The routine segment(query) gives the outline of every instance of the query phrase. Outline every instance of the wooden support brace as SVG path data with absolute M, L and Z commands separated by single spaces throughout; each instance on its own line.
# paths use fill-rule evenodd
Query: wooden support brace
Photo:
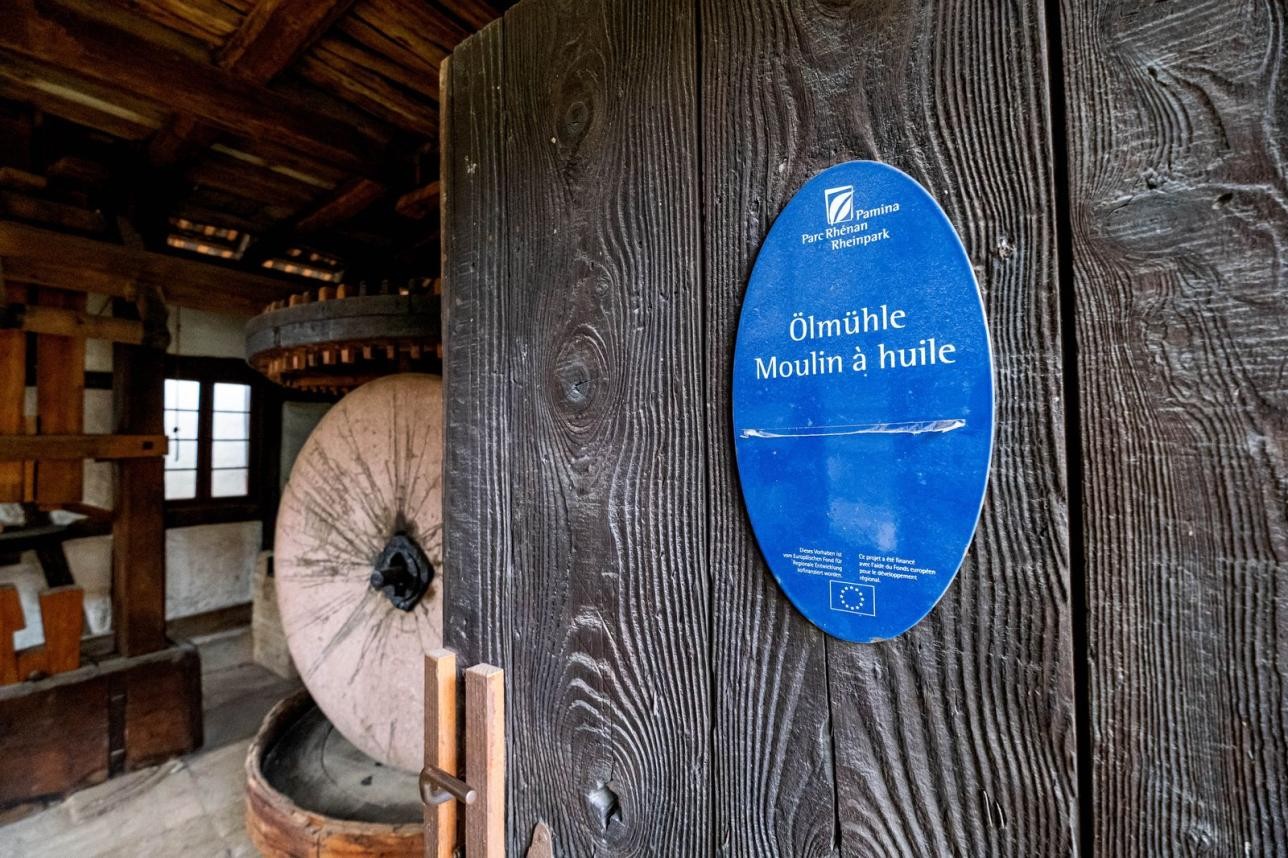
M 33 459 L 42 461 L 42 469 L 48 467 L 45 463 L 51 460 L 77 460 L 90 459 L 113 460 L 164 457 L 167 451 L 167 437 L 163 434 L 133 435 L 70 435 L 0 435 L 0 462 L 11 462 Z M 81 501 L 78 496 L 74 501 L 60 502 L 58 506 L 71 506 Z
M 11 303 L 0 312 L 0 328 L 66 337 L 88 338 L 135 344 L 144 342 L 144 328 L 141 322 L 94 315 L 80 310 Z

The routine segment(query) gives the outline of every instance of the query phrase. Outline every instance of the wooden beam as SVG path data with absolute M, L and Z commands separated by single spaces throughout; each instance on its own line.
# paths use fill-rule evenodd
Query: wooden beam
M 118 652 L 129 657 L 159 650 L 166 645 L 165 608 L 165 569 L 164 464 L 160 457 L 116 462 L 115 520 L 113 525 L 112 576 L 113 625 Z M 117 343 L 113 349 L 113 429 L 117 432 L 157 436 L 164 432 L 163 404 L 164 366 L 162 351 Z
M 69 434 L 27 435 L 0 435 L 0 461 L 49 460 L 112 460 L 142 458 L 160 459 L 167 453 L 167 437 L 159 432 L 154 434 L 125 434 L 103 435 Z
M 441 189 L 440 182 L 434 181 L 423 187 L 414 190 L 402 195 L 395 204 L 395 210 L 401 215 L 408 218 L 418 220 L 423 219 L 433 213 L 437 213 Z
M 47 187 L 48 181 L 45 176 L 34 174 L 15 167 L 0 167 L 0 187 L 26 191 L 42 191 Z
M 156 253 L 7 222 L 0 222 L 0 253 L 8 280 L 107 294 L 132 299 L 140 286 L 159 288 L 168 304 L 230 314 L 255 315 L 271 302 L 286 298 L 303 287 L 299 284 L 182 257 Z
M 64 70 L 37 62 L 13 52 L 0 49 L 0 95 L 13 100 L 31 104 L 44 112 L 125 140 L 138 141 L 152 135 L 165 121 L 165 112 L 153 102 L 141 99 L 132 93 L 67 74 Z
M 60 229 L 68 229 L 83 233 L 100 234 L 106 232 L 107 222 L 102 212 L 14 191 L 0 190 L 0 218 L 10 218 L 38 223 Z
M 388 189 L 380 183 L 361 178 L 348 183 L 336 191 L 334 195 L 312 210 L 293 222 L 288 221 L 260 236 L 247 250 L 243 258 L 245 262 L 259 262 L 283 252 L 300 236 L 315 233 L 343 223 L 358 215 L 388 193 Z
M 99 81 L 161 104 L 172 104 L 181 97 L 184 111 L 232 134 L 269 139 L 363 174 L 380 166 L 386 140 L 374 139 L 350 125 L 322 117 L 296 101 L 213 66 L 203 64 L 128 31 L 91 18 L 56 0 L 15 0 L 6 11 L 6 26 L 0 29 L 0 48 L 94 81 Z
M 355 0 L 258 0 L 237 30 L 219 53 L 216 62 L 221 68 L 234 70 L 245 79 L 266 83 L 287 68 L 343 15 L 349 10 Z
M 37 305 L 11 304 L 0 310 L 0 329 L 21 331 L 70 337 L 97 339 L 140 345 L 144 339 L 144 325 L 139 321 L 119 319 L 91 314 L 78 309 L 62 309 Z
M 351 6 L 354 0 L 259 0 L 215 57 L 215 65 L 253 83 L 267 84 L 295 60 Z M 184 113 L 174 117 L 154 138 L 149 147 L 149 155 L 157 166 L 171 166 L 189 160 L 195 153 L 208 147 L 215 141 L 219 130 Z
M 338 190 L 335 195 L 296 222 L 293 232 L 302 233 L 310 233 L 319 231 L 349 220 L 364 211 L 387 193 L 387 189 L 379 183 L 366 179 L 357 179 Z

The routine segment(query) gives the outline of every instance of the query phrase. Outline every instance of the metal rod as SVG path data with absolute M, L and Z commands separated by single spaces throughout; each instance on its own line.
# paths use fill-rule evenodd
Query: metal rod
M 462 780 L 434 766 L 427 766 L 421 771 L 419 779 L 419 789 L 422 802 L 427 805 L 438 805 L 450 800 L 455 799 L 466 805 L 474 804 L 478 793 Z

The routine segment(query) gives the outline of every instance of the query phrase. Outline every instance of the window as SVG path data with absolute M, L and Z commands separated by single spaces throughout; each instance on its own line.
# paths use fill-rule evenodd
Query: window
M 262 384 L 243 363 L 236 360 L 169 356 L 164 391 L 164 428 L 170 444 L 165 460 L 165 495 L 171 526 L 220 521 L 247 520 L 260 517 L 261 490 L 258 469 L 261 465 L 259 419 Z

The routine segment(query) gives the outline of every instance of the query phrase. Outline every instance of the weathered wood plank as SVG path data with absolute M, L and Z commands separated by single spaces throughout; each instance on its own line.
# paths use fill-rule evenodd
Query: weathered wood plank
M 523 631 L 506 667 L 510 687 L 512 779 L 528 788 L 510 791 L 511 852 L 519 853 L 534 822 L 545 819 L 561 849 L 571 853 L 634 854 L 665 844 L 673 855 L 710 854 L 708 604 L 703 422 L 694 6 L 685 0 L 646 3 L 603 0 L 576 4 L 522 3 L 507 14 L 504 27 L 505 191 L 497 203 L 506 206 L 505 280 L 511 345 L 503 375 L 511 378 L 513 583 L 509 586 L 514 632 Z
M 1089 835 L 1096 854 L 1283 854 L 1288 847 L 1288 517 L 1288 469 L 1283 452 L 1288 433 L 1288 277 L 1284 142 L 1288 134 L 1285 5 L 1258 2 L 1131 4 L 1062 2 L 1069 138 L 1073 289 L 1082 423 L 1093 809 Z
M 467 654 L 503 665 L 510 681 L 509 849 L 520 855 L 537 820 L 545 820 L 559 848 L 570 853 L 630 854 L 664 847 L 672 854 L 709 854 L 709 692 L 702 407 L 693 7 L 689 2 L 631 3 L 609 0 L 576 5 L 540 2 L 517 6 L 503 22 L 503 64 L 494 27 L 459 48 L 451 63 L 448 109 L 453 156 L 443 171 L 451 262 L 447 273 L 449 424 L 448 507 L 451 564 L 449 644 Z M 500 72 L 500 93 L 480 89 Z M 488 268 L 492 254 L 505 260 L 503 272 Z M 499 547 L 500 563 L 486 565 Z
M 503 97 L 501 89 L 502 21 L 498 21 L 461 45 L 443 67 L 443 151 L 454 153 L 443 162 L 444 240 L 443 328 L 445 341 L 452 344 L 444 352 L 444 566 L 453 570 L 444 580 L 444 643 L 469 661 L 509 666 L 511 598 L 506 595 L 513 576 L 511 521 L 511 419 L 509 386 L 495 381 L 508 368 L 510 299 L 503 287 L 505 262 L 501 247 L 505 229 L 503 142 Z
M 830 854 L 832 827 L 842 854 L 1071 854 L 1075 848 L 1073 673 L 1066 545 L 1054 206 L 1040 4 L 975 2 L 869 3 L 842 7 L 806 0 L 788 2 L 707 0 L 702 6 L 704 166 L 709 319 L 708 389 L 713 494 L 712 575 L 729 595 L 715 602 L 713 647 L 717 660 L 715 737 L 717 836 L 735 854 Z M 756 251 L 771 220 L 806 179 L 831 163 L 867 157 L 899 166 L 930 188 L 959 230 L 978 272 L 991 324 L 999 387 L 998 437 L 991 486 L 978 537 L 960 577 L 928 620 L 897 640 L 864 647 L 821 638 L 787 607 L 761 564 L 742 518 L 728 446 L 728 377 L 738 308 Z M 833 765 L 838 803 L 833 821 L 829 782 Z

